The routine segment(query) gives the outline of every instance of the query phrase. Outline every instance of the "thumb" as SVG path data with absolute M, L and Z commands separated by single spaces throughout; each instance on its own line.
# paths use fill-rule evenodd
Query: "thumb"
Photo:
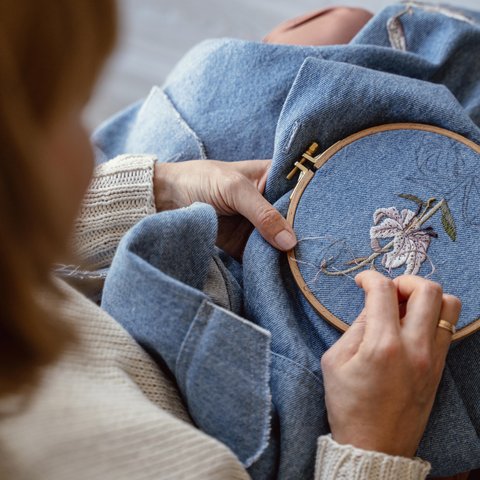
M 284 251 L 290 250 L 295 246 L 297 242 L 295 234 L 292 228 L 285 219 L 262 195 L 253 184 L 245 181 L 244 186 L 238 194 L 235 200 L 236 210 L 250 221 L 258 230 L 264 239 L 277 249 Z

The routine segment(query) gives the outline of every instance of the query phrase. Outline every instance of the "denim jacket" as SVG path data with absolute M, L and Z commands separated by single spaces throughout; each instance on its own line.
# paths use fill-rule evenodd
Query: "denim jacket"
M 122 153 L 155 153 L 161 161 L 175 162 L 190 159 L 218 158 L 226 161 L 274 157 L 264 196 L 285 215 L 293 185 L 285 178 L 293 163 L 315 139 L 323 151 L 337 141 L 366 128 L 386 123 L 415 122 L 446 128 L 480 144 L 480 13 L 418 2 L 390 6 L 374 17 L 348 45 L 321 47 L 274 45 L 228 39 L 207 41 L 194 48 L 173 71 L 162 88 L 155 87 L 145 101 L 138 102 L 104 124 L 94 135 L 98 162 Z M 217 220 L 212 207 L 196 203 L 193 207 L 152 215 L 138 224 L 122 239 L 105 283 L 102 306 L 123 325 L 158 362 L 167 367 L 175 379 L 196 425 L 231 448 L 255 478 L 312 478 L 317 437 L 328 432 L 320 356 L 339 338 L 340 333 L 323 321 L 299 295 L 284 255 L 266 243 L 256 231 L 250 236 L 241 266 L 215 247 Z M 433 410 L 417 455 L 432 463 L 432 475 L 448 475 L 480 467 L 480 371 L 475 364 L 480 355 L 480 335 L 474 334 L 452 346 Z

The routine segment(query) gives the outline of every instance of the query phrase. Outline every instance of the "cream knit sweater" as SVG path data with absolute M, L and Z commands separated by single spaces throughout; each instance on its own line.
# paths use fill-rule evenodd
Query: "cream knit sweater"
M 194 427 L 176 388 L 167 376 L 117 323 L 96 305 L 62 282 L 66 297 L 61 306 L 62 318 L 76 327 L 80 341 L 65 352 L 60 361 L 46 369 L 41 384 L 29 399 L 12 398 L 0 402 L 0 478 L 16 480 L 68 480 L 219 479 L 248 479 L 248 474 L 228 448 Z M 99 268 L 110 261 L 118 241 L 129 227 L 146 215 L 154 212 L 153 193 L 153 167 L 155 159 L 149 156 L 123 156 L 99 167 L 86 197 L 78 224 L 77 248 Z M 365 451 L 336 443 L 328 436 L 321 436 L 318 442 L 315 479 L 424 479 L 429 471 L 429 464 L 418 459 L 414 460 Z

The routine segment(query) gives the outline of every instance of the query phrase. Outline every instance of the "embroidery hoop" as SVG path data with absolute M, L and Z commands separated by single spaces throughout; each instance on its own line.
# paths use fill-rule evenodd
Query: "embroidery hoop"
M 302 195 L 317 171 L 331 158 L 346 146 L 364 137 L 377 133 L 396 130 L 420 130 L 439 134 L 461 142 L 478 154 L 480 154 L 480 146 L 459 134 L 445 129 L 430 125 L 413 123 L 393 123 L 373 127 L 355 133 L 337 142 L 320 154 L 313 156 L 318 144 L 313 144 L 303 156 L 301 160 L 295 163 L 295 167 L 286 178 L 290 179 L 300 170 L 300 175 L 296 185 L 290 197 L 290 202 L 287 215 L 287 220 L 293 228 L 296 212 Z M 329 323 L 344 333 L 350 326 L 324 306 L 312 292 L 300 271 L 294 247 L 287 255 L 289 266 L 295 281 L 301 292 L 317 313 Z M 475 321 L 457 331 L 452 337 L 452 341 L 457 341 L 480 330 L 480 316 Z M 307 162 L 311 163 L 311 169 L 306 166 Z

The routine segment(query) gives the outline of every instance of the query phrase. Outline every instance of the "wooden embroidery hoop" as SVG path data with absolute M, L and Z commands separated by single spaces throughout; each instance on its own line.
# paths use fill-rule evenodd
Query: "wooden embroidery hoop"
M 478 154 L 480 154 L 480 146 L 464 137 L 451 131 L 430 125 L 413 123 L 392 123 L 366 129 L 351 135 L 337 142 L 322 153 L 314 156 L 317 144 L 313 143 L 299 161 L 295 162 L 295 166 L 286 179 L 292 179 L 296 173 L 300 171 L 299 179 L 290 197 L 290 202 L 287 215 L 287 220 L 293 228 L 297 208 L 303 193 L 318 169 L 322 167 L 329 159 L 346 146 L 364 137 L 381 132 L 399 130 L 420 130 L 439 134 L 461 142 Z M 321 303 L 314 295 L 308 286 L 300 271 L 294 248 L 287 255 L 289 265 L 295 281 L 302 293 L 314 309 L 328 322 L 344 333 L 350 326 L 336 316 Z M 480 316 L 474 322 L 456 331 L 452 338 L 452 341 L 460 340 L 480 329 Z M 312 165 L 307 169 L 308 162 Z

